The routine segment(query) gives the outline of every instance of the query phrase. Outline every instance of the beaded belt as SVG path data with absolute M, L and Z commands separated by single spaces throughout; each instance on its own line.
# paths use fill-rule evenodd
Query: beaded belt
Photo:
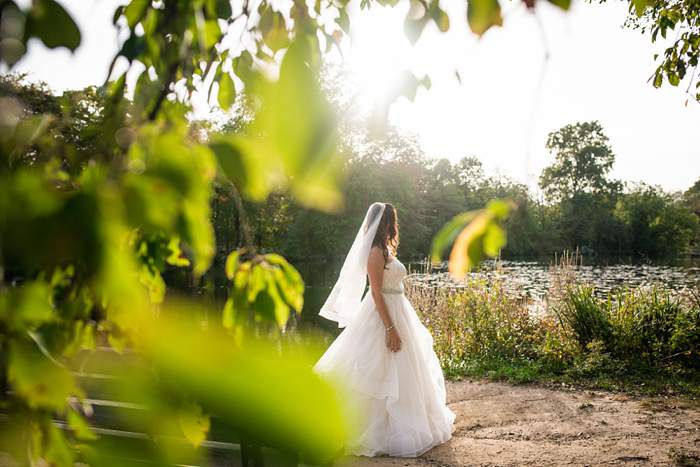
M 382 288 L 381 291 L 382 293 L 391 294 L 403 294 L 403 290 L 402 289 L 386 288 Z

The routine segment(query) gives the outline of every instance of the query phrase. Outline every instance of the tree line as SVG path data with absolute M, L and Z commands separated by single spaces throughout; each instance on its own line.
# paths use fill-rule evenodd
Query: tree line
M 335 215 L 299 207 L 285 195 L 273 195 L 264 203 L 243 202 L 253 242 L 260 247 L 282 252 L 285 256 L 298 260 L 342 257 L 368 205 L 375 200 L 390 202 L 398 208 L 401 236 L 400 253 L 403 258 L 422 259 L 429 255 L 432 236 L 457 213 L 482 207 L 492 199 L 511 199 L 517 206 L 506 223 L 508 242 L 501 255 L 505 259 L 547 258 L 557 252 L 578 249 L 589 258 L 637 261 L 667 259 L 697 252 L 700 235 L 700 179 L 685 191 L 672 193 L 644 182 L 624 183 L 611 177 L 615 156 L 600 123 L 594 121 L 571 124 L 551 133 L 546 141 L 553 162 L 543 170 L 539 182 L 541 194 L 535 193 L 526 185 L 504 175 L 488 175 L 478 157 L 466 156 L 457 162 L 427 157 L 414 137 L 391 129 L 383 140 L 374 140 L 368 136 L 349 138 L 344 147 L 345 160 L 343 193 L 346 209 Z M 213 202 L 214 228 L 222 252 L 244 241 L 239 210 L 229 187 L 218 187 Z

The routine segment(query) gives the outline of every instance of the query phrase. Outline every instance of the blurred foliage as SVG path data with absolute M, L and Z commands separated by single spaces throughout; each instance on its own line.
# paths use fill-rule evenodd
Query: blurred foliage
M 447 223 L 434 237 L 432 247 L 431 258 L 434 263 L 439 263 L 443 252 L 449 244 L 453 244 L 449 261 L 449 271 L 455 278 L 464 278 L 466 272 L 477 265 L 485 258 L 497 256 L 506 244 L 506 234 L 501 224 L 507 219 L 511 207 L 505 201 L 495 200 L 490 202 L 483 210 L 460 214 Z
M 251 316 L 255 319 L 265 319 L 275 323 L 283 329 L 290 315 L 290 310 L 300 313 L 303 306 L 303 296 L 304 284 L 299 272 L 286 261 L 282 256 L 275 254 L 260 255 L 247 260 L 244 259 L 245 252 L 236 251 L 230 254 L 226 261 L 226 274 L 232 283 L 231 293 L 224 307 L 223 316 L 224 328 L 233 329 L 239 332 L 243 330 L 243 326 Z
M 3 75 L 0 102 L 0 253 L 1 257 L 0 328 L 3 450 L 13 453 L 21 462 L 72 465 L 76 459 L 104 466 L 114 455 L 163 463 L 186 462 L 203 454 L 195 448 L 207 437 L 212 414 L 236 434 L 315 463 L 328 461 L 341 448 L 347 423 L 329 385 L 311 372 L 313 352 L 289 347 L 282 354 L 274 342 L 256 341 L 253 330 L 268 323 L 283 329 L 291 310 L 301 311 L 304 285 L 297 271 L 278 255 L 258 256 L 254 249 L 230 271 L 233 284 L 230 303 L 219 315 L 173 304 L 166 296 L 165 269 L 191 267 L 195 278 L 208 270 L 215 253 L 211 203 L 214 187 L 234 182 L 234 190 L 258 201 L 274 190 L 287 190 L 304 206 L 337 210 L 339 203 L 334 121 L 317 84 L 320 50 L 317 15 L 302 3 L 292 5 L 290 25 L 264 1 L 254 12 L 219 1 L 154 2 L 135 0 L 115 11 L 114 21 L 125 39 L 111 70 L 123 70 L 104 86 L 53 96 L 45 86 L 25 83 L 22 76 Z M 126 426 L 160 441 L 131 449 L 111 438 L 94 440 L 89 404 L 72 360 L 87 352 L 99 359 L 106 347 L 135 356 L 143 362 L 132 366 L 130 357 L 98 363 L 98 371 L 119 375 L 111 390 L 124 393 L 122 400 L 140 402 L 151 415 L 148 424 L 127 417 Z M 37 36 L 48 46 L 78 47 L 81 35 L 66 12 L 54 1 L 37 1 L 24 11 L 11 2 L 2 2 L 2 62 L 11 66 L 23 53 L 28 37 Z M 210 95 L 223 107 L 231 105 L 242 86 L 260 104 L 248 126 L 208 142 L 189 120 L 189 95 L 195 91 Z M 126 90 L 126 69 L 114 65 L 124 60 L 131 66 L 146 65 L 133 89 Z M 279 64 L 279 78 L 271 82 L 259 69 L 260 59 Z M 252 50 L 230 50 L 224 41 L 246 42 L 238 34 L 253 40 Z M 198 84 L 209 71 L 216 77 L 212 90 Z M 196 317 L 204 317 L 208 328 L 200 336 Z M 268 51 L 287 48 L 281 61 Z M 241 34 L 236 23 L 251 22 Z
M 2 17 L 2 27 L 0 35 L 0 62 L 12 66 L 26 53 L 28 41 L 32 38 L 36 38 L 42 41 L 45 46 L 49 48 L 66 47 L 73 52 L 81 43 L 81 34 L 75 22 L 64 8 L 54 0 L 41 0 L 33 1 L 27 9 L 21 9 L 14 0 L 4 0 L 0 5 L 0 13 Z

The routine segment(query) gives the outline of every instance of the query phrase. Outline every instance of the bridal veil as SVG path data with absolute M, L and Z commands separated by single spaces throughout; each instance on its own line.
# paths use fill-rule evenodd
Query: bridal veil
M 367 263 L 372 243 L 385 208 L 385 203 L 374 202 L 368 209 L 362 224 L 346 257 L 338 278 L 330 294 L 321 309 L 319 315 L 330 320 L 337 322 L 340 328 L 347 326 L 359 309 L 366 283 Z

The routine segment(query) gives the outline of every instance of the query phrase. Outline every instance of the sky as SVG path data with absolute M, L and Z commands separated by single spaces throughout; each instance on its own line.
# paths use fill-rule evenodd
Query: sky
M 547 135 L 566 124 L 597 119 L 603 125 L 617 159 L 611 176 L 627 181 L 642 181 L 674 191 L 688 189 L 700 176 L 700 105 L 685 94 L 686 82 L 676 88 L 667 86 L 655 90 L 647 80 L 655 68 L 652 54 L 662 50 L 662 44 L 651 44 L 648 36 L 622 27 L 626 14 L 626 2 L 591 4 L 576 0 L 568 13 L 539 0 L 534 15 L 518 2 L 504 2 L 504 27 L 493 28 L 479 39 L 466 28 L 464 1 L 450 0 L 440 2 L 452 20 L 450 30 L 443 34 L 430 24 L 413 47 L 402 34 L 407 1 L 393 9 L 377 6 L 361 11 L 354 0 L 351 12 L 352 34 L 342 53 L 368 102 L 389 90 L 398 71 L 410 70 L 419 76 L 429 74 L 433 86 L 428 90 L 420 89 L 413 102 L 401 98 L 390 108 L 389 121 L 408 133 L 415 133 L 427 156 L 455 161 L 465 156 L 475 156 L 482 160 L 487 172 L 506 175 L 536 188 L 540 171 L 554 159 L 545 149 Z M 83 35 L 82 46 L 73 54 L 64 49 L 49 50 L 33 39 L 26 56 L 15 68 L 30 73 L 30 79 L 44 80 L 56 91 L 103 83 L 110 62 L 120 42 L 110 19 L 120 0 L 62 0 L 77 21 Z

